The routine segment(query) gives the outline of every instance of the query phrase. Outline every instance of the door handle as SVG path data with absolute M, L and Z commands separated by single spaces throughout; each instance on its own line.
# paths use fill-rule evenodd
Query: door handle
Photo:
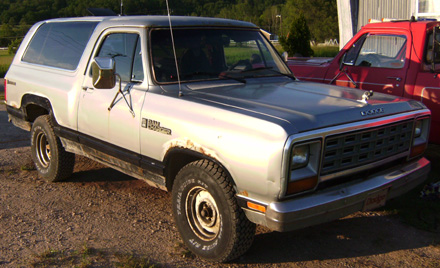
M 91 90 L 95 89 L 90 87 L 84 86 L 82 88 L 83 91 L 86 91 L 90 89 Z
M 395 80 L 399 82 L 402 80 L 400 77 L 387 77 L 387 79 L 391 79 Z

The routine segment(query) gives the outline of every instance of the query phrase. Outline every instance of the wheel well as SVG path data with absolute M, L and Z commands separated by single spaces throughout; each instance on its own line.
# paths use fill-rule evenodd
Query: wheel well
M 165 163 L 166 167 L 165 172 L 166 182 L 166 186 L 169 191 L 171 191 L 175 178 L 178 172 L 186 165 L 192 162 L 202 159 L 202 157 L 188 150 L 180 149 L 176 149 L 168 153 L 165 159 Z
M 38 96 L 29 94 L 27 94 L 23 96 L 22 100 L 21 107 L 23 107 L 23 111 L 25 114 L 26 120 L 30 122 L 34 122 L 36 118 L 37 118 L 42 115 L 48 115 L 52 114 L 52 108 L 49 100 L 43 97 Z
M 231 178 L 231 183 L 235 184 L 227 169 L 220 163 L 216 160 L 203 154 L 197 152 L 181 148 L 177 148 L 179 149 L 174 149 L 167 154 L 164 161 L 166 166 L 165 170 L 166 184 L 166 188 L 171 191 L 177 174 L 184 166 L 192 162 L 197 161 L 202 159 L 206 159 L 215 163 L 222 167 L 226 174 Z
M 38 105 L 32 104 L 28 104 L 25 109 L 26 113 L 27 120 L 31 122 L 34 122 L 36 118 L 37 118 L 42 115 L 47 115 L 50 113 L 46 109 Z

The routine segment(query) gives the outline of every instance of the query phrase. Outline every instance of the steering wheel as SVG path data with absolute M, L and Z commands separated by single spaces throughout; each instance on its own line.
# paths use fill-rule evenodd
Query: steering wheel
M 248 59 L 244 60 L 240 60 L 229 68 L 228 71 L 240 70 L 241 71 L 251 70 L 252 69 L 252 65 Z
M 378 55 L 374 54 L 369 54 L 365 56 L 365 61 L 367 61 L 371 64 L 370 67 L 380 67 L 381 63 L 381 61 Z

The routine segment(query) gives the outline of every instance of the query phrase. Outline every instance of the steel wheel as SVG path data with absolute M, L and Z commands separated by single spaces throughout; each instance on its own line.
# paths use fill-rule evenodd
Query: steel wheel
M 197 186 L 191 189 L 188 194 L 186 201 L 186 211 L 188 222 L 190 226 L 196 235 L 201 239 L 206 241 L 210 241 L 216 238 L 219 232 L 220 227 L 220 223 L 219 214 L 216 202 L 212 196 L 207 190 L 202 187 Z
M 39 132 L 36 138 L 36 154 L 39 160 L 43 167 L 47 168 L 49 166 L 51 154 L 50 156 L 50 145 L 44 132 Z
M 71 153 L 66 152 L 59 138 L 55 133 L 51 117 L 48 115 L 44 115 L 37 118 L 34 122 L 31 131 L 31 152 L 33 160 L 40 176 L 48 181 L 60 181 L 65 179 L 72 174 L 75 160 L 75 155 Z
M 242 209 L 238 206 L 232 181 L 225 171 L 218 165 L 208 160 L 200 160 L 188 164 L 179 171 L 174 181 L 172 198 L 173 200 L 173 213 L 176 224 L 183 241 L 189 249 L 195 254 L 205 259 L 220 262 L 225 262 L 236 258 L 243 254 L 248 250 L 252 243 L 255 232 L 255 224 L 249 221 L 246 217 Z

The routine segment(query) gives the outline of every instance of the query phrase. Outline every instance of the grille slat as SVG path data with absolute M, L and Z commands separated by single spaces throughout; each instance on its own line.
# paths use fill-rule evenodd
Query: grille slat
M 381 127 L 347 133 L 328 137 L 325 142 L 323 158 L 321 168 L 321 175 L 325 175 L 340 171 L 349 168 L 353 168 L 377 161 L 409 150 L 411 142 L 411 137 L 413 126 L 413 120 Z

